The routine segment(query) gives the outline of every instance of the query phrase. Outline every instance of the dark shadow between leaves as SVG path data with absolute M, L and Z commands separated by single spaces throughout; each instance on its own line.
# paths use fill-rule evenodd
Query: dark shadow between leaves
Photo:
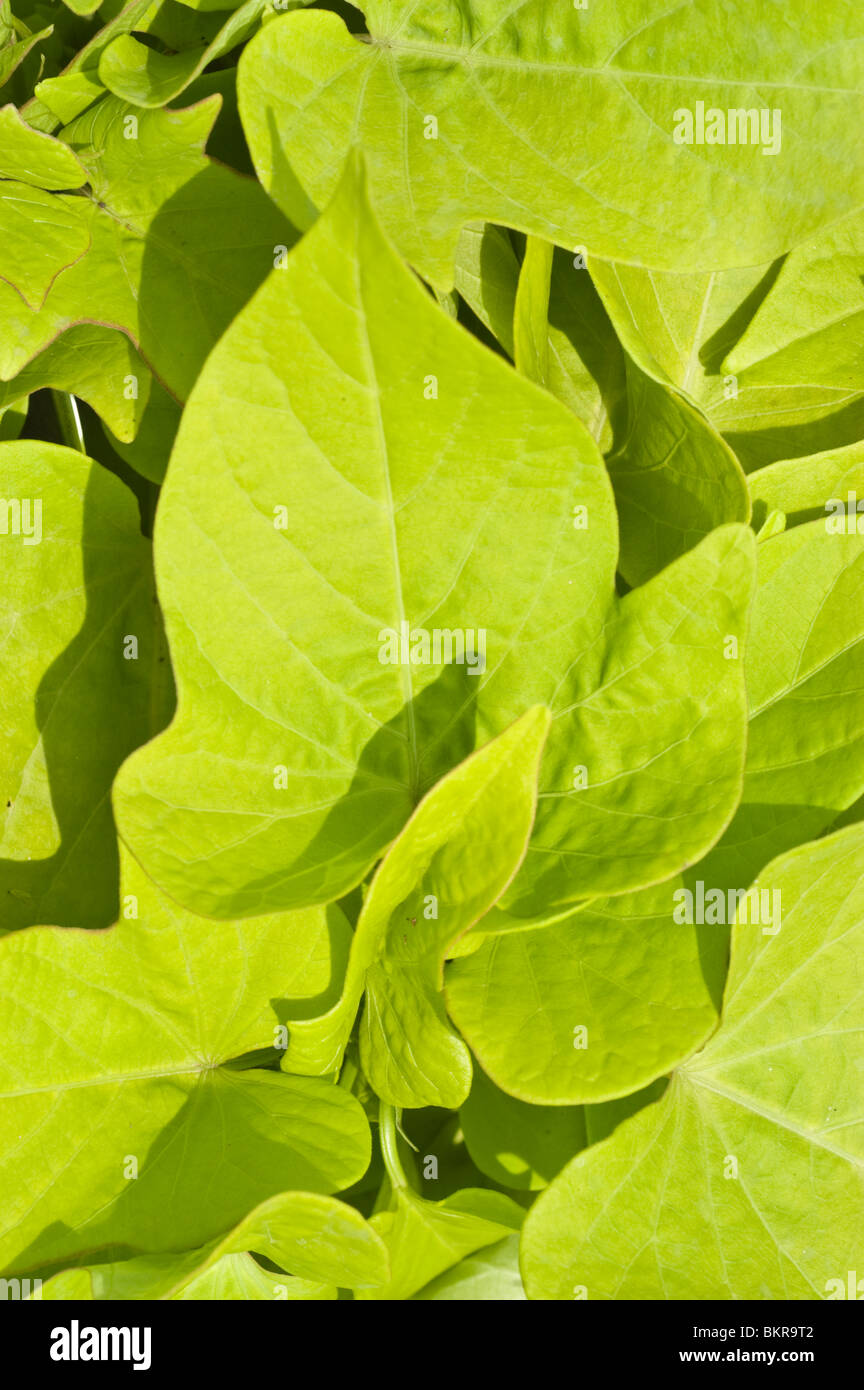
M 153 736 L 167 721 L 174 694 L 153 587 L 150 548 L 139 533 L 136 502 L 130 494 L 122 526 L 118 528 L 117 479 L 95 464 L 85 493 L 81 542 L 86 612 L 79 632 L 42 675 L 35 698 L 35 717 L 59 844 L 50 858 L 0 859 L 1 931 L 37 924 L 99 928 L 116 921 L 118 905 L 118 853 L 109 792 L 118 767 L 133 749 Z M 14 816 L 21 769 L 5 764 L 1 794 L 4 815 Z M 50 544 L 51 524 L 50 500 L 45 499 L 42 543 Z M 137 637 L 138 660 L 124 658 L 124 638 Z M 15 698 L 29 702 L 27 691 L 20 689 Z M 41 750 L 35 748 L 29 762 L 37 764 Z M 26 842 L 17 846 L 22 855 L 31 853 Z

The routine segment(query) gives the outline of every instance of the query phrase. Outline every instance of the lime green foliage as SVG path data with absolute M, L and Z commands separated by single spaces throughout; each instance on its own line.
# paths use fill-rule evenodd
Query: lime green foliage
M 556 0 L 0 0 L 0 1294 L 54 1302 L 806 1301 L 842 1296 L 863 1268 L 864 804 L 864 26 L 860 5 L 803 0 Z
M 580 1154 L 548 1188 L 527 1219 L 521 1263 L 529 1296 L 572 1299 L 579 1284 L 592 1299 L 682 1298 L 697 1290 L 703 1299 L 800 1299 L 825 1297 L 828 1279 L 861 1263 L 864 1163 L 860 1088 L 854 1079 L 862 1064 L 861 969 L 849 969 L 850 957 L 860 962 L 864 912 L 860 873 L 864 834 L 858 826 L 772 863 L 763 881 L 783 894 L 783 923 L 777 935 L 766 935 L 748 921 L 736 925 L 721 1027 L 703 1050 L 677 1070 L 665 1097 L 622 1125 L 610 1138 Z
M 405 255 L 444 288 L 450 281 L 458 231 L 471 217 L 505 223 L 570 248 L 584 243 L 597 254 L 669 269 L 717 268 L 766 261 L 861 204 L 862 173 L 855 133 L 862 97 L 856 88 L 860 19 L 832 6 L 813 7 L 797 0 L 788 12 L 766 5 L 757 17 L 746 0 L 728 0 L 647 15 L 642 0 L 624 0 L 584 12 L 531 0 L 510 17 L 496 0 L 435 0 L 409 8 L 392 0 L 368 0 L 364 7 L 372 43 L 360 43 L 332 14 L 300 11 L 266 27 L 241 60 L 241 105 L 259 176 L 291 219 L 303 226 L 332 196 L 341 160 L 357 139 L 369 153 L 371 180 L 388 229 Z M 785 158 L 764 157 L 762 147 L 673 143 L 674 113 L 700 94 L 708 107 L 738 107 L 741 92 L 766 82 L 780 107 Z M 628 191 L 623 201 L 613 196 L 604 166 L 614 148 L 616 186 Z M 718 43 L 717 34 L 747 30 L 748 43 Z M 574 111 L 598 113 L 572 133 Z M 817 112 L 824 137 L 815 145 L 809 136 Z M 833 161 L 848 171 L 843 179 L 833 178 Z M 738 214 L 746 188 L 747 218 Z

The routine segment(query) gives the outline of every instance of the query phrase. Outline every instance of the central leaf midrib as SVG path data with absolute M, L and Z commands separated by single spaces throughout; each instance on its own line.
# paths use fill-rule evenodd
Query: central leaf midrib
M 379 442 L 385 493 L 385 507 L 394 573 L 396 606 L 401 640 L 401 625 L 406 619 L 405 603 L 395 519 L 395 509 L 390 475 L 389 450 L 381 406 L 381 396 L 371 342 L 363 292 L 361 259 L 358 251 L 355 261 L 356 273 L 356 290 L 361 330 L 361 342 L 363 346 L 376 431 Z M 414 692 L 410 662 L 400 666 L 408 728 L 406 739 L 408 750 L 408 788 L 413 802 L 417 803 L 419 792 L 419 756 L 414 705 Z
M 67 1081 L 24 1088 L 6 1092 L 0 1092 L 0 1102 L 14 1100 L 37 1094 L 52 1094 L 69 1090 L 93 1088 L 102 1086 L 152 1080 L 183 1075 L 201 1075 L 218 1070 L 224 1063 L 220 1062 L 213 1065 L 201 1062 L 189 1062 L 176 1067 L 162 1067 L 130 1073 L 114 1073 L 72 1081 Z
M 747 79 L 709 75 L 654 72 L 605 64 L 594 66 L 518 56 L 490 55 L 475 47 L 467 48 L 450 44 L 391 39 L 383 34 L 379 36 L 362 36 L 357 42 L 365 42 L 368 47 L 415 54 L 425 57 L 437 58 L 467 67 L 486 67 L 511 68 L 517 71 L 536 70 L 543 72 L 592 77 L 608 76 L 615 81 L 628 77 L 654 81 L 724 87 L 737 87 L 749 90 L 806 91 L 817 95 L 836 94 L 856 97 L 860 94 L 852 87 L 838 87 L 782 81 L 763 80 L 757 76 Z

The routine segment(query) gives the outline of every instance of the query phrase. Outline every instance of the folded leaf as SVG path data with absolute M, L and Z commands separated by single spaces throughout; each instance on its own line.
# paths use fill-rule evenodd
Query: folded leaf
M 208 44 L 182 51 L 165 54 L 145 45 L 130 34 L 120 34 L 106 46 L 99 59 L 98 71 L 100 81 L 117 97 L 141 107 L 161 106 L 176 99 L 205 68 L 248 39 L 257 26 L 269 0 L 247 0 L 230 14 Z M 295 0 L 296 4 L 309 0 Z
M 153 1255 L 61 1273 L 47 1283 L 42 1296 L 71 1297 L 70 1278 L 86 1292 L 76 1295 L 101 1300 L 150 1300 L 204 1295 L 199 1287 L 208 1273 L 214 1275 L 232 1258 L 248 1261 L 248 1250 L 262 1255 L 281 1268 L 297 1272 L 303 1279 L 343 1287 L 366 1287 L 384 1284 L 390 1274 L 387 1253 L 381 1238 L 354 1208 L 329 1196 L 305 1192 L 285 1192 L 260 1203 L 231 1230 L 205 1247 L 178 1255 Z M 280 1298 L 281 1288 L 289 1298 L 288 1283 L 278 1275 L 247 1264 L 241 1273 L 256 1277 L 257 1297 Z M 79 1277 L 86 1272 L 90 1279 L 85 1282 Z M 189 1295 L 197 1284 L 200 1292 Z
M 237 1300 L 334 1301 L 338 1300 L 338 1290 L 333 1286 L 286 1276 L 282 1277 L 260 1267 L 249 1254 L 224 1256 L 218 1263 L 195 1279 L 177 1294 L 171 1296 L 178 1301 L 232 1301 Z
M 737 453 L 747 471 L 783 458 L 843 446 L 861 436 L 864 406 L 858 384 L 861 373 L 859 322 L 864 311 L 862 221 L 859 212 L 793 250 L 784 262 L 700 275 L 651 271 L 592 259 L 591 272 L 605 305 L 629 354 L 653 379 L 672 384 L 693 401 Z
M 512 1235 L 467 1257 L 433 1280 L 412 1297 L 414 1301 L 524 1301 L 526 1297 L 519 1272 L 518 1261 L 519 1237 Z
M 69 329 L 34 358 L 8 382 L 0 383 L 0 403 L 17 401 L 38 390 L 50 388 L 76 395 L 88 403 L 121 440 L 131 441 L 143 427 L 152 395 L 164 394 L 124 333 L 92 324 L 83 324 Z M 167 464 L 169 445 L 163 465 Z
M 823 521 L 806 524 L 759 544 L 759 575 L 744 666 L 750 713 L 747 758 L 741 802 L 734 818 L 708 859 L 688 872 L 688 879 L 700 878 L 711 887 L 746 887 L 770 859 L 824 832 L 864 791 L 864 534 L 833 534 Z
M 864 1261 L 864 1120 L 859 1076 L 864 1065 L 864 1030 L 861 1026 L 864 967 L 864 895 L 860 875 L 864 830 L 854 827 L 778 859 L 765 871 L 764 882 L 782 894 L 782 929 L 770 936 L 740 917 L 734 929 L 732 961 L 721 1027 L 701 1052 L 677 1069 L 664 1096 L 578 1156 L 541 1195 L 526 1220 L 522 1240 L 521 1269 L 529 1297 L 548 1299 L 820 1299 Z
M 24 37 L 20 37 L 14 23 L 8 0 L 0 0 L 0 88 L 4 85 L 32 50 L 52 33 L 50 26 L 36 32 L 29 33 Z
M 660 384 L 629 358 L 626 364 L 628 424 L 622 438 L 607 460 L 618 504 L 621 533 L 620 571 L 631 585 L 639 585 L 692 548 L 703 536 L 726 523 L 749 520 L 750 507 L 745 476 L 731 449 L 683 395 Z
M 864 518 L 859 514 L 858 507 L 864 500 L 864 444 L 857 442 L 843 449 L 831 450 L 802 458 L 782 460 L 751 473 L 747 480 L 753 504 L 754 523 L 767 517 L 773 509 L 783 510 L 788 528 L 817 518 L 826 523 L 840 521 L 845 529 L 850 529 L 850 519 L 854 513 L 854 526 L 864 533 Z M 849 493 L 854 494 L 851 513 L 849 507 Z
M 380 1288 L 357 1290 L 357 1299 L 395 1301 L 409 1298 L 432 1280 L 477 1250 L 495 1244 L 520 1227 L 524 1214 L 521 1208 L 503 1194 L 479 1189 L 467 1189 L 436 1203 L 425 1201 L 406 1186 L 395 1190 L 392 1210 L 376 1213 L 369 1222 L 381 1236 L 389 1252 L 392 1278 Z
M 472 1084 L 469 1052 L 448 1024 L 440 994 L 444 958 L 450 945 L 487 912 L 516 873 L 530 835 L 536 801 L 537 770 L 549 723 L 548 711 L 534 710 L 451 772 L 428 794 L 383 859 L 364 902 L 355 933 L 342 996 L 328 1015 L 292 1024 L 284 1065 L 289 1070 L 323 1074 L 339 1067 L 364 989 L 366 1000 L 360 1038 L 362 1069 L 379 1098 L 398 1106 L 459 1106 Z

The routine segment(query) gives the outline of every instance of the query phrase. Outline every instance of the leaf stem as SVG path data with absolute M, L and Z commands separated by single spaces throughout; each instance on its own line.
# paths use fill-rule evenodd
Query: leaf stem
M 57 415 L 63 440 L 66 446 L 86 455 L 86 447 L 76 399 L 72 394 L 57 390 L 52 390 L 51 394 Z
M 409 1185 L 398 1151 L 396 1111 L 394 1107 L 381 1100 L 379 1104 L 379 1137 L 384 1164 L 393 1189 L 408 1189 Z

